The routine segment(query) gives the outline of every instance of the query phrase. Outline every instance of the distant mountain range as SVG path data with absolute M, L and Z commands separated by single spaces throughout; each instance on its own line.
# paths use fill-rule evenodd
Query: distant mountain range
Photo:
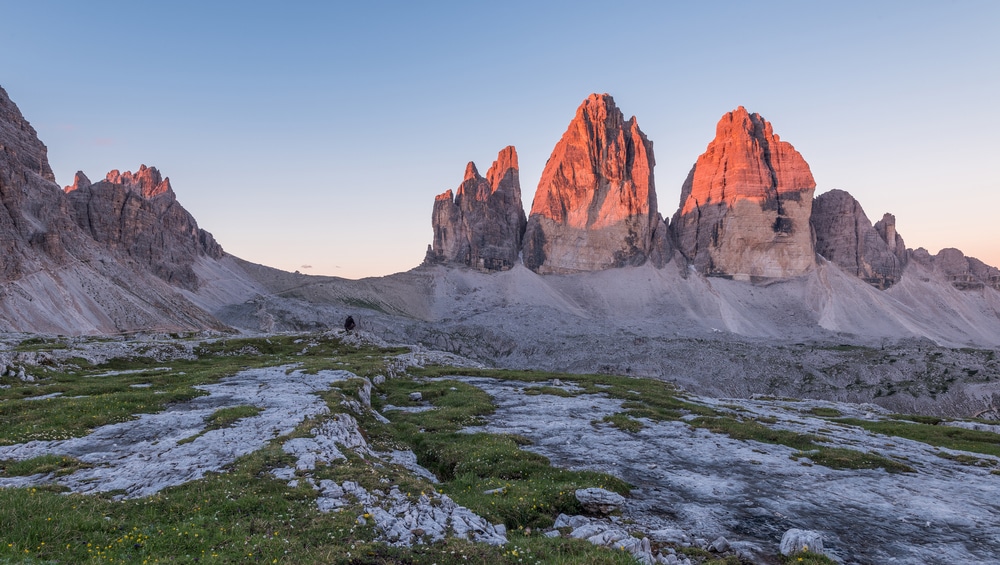
M 609 94 L 593 94 L 583 102 L 547 162 L 527 217 L 524 213 L 515 147 L 503 148 L 484 178 L 470 162 L 458 188 L 435 197 L 432 214 L 433 239 L 423 265 L 405 273 L 356 281 L 284 272 L 231 257 L 179 203 L 167 177 L 144 165 L 134 172 L 113 171 L 94 184 L 81 172 L 65 190 L 56 185 L 44 145 L 4 90 L 0 92 L 0 332 L 100 334 L 155 331 L 320 329 L 339 326 L 350 312 L 365 328 L 393 339 L 426 343 L 500 364 L 530 364 L 537 351 L 554 350 L 571 335 L 588 336 L 582 342 L 625 331 L 641 339 L 725 334 L 747 339 L 876 342 L 925 338 L 945 346 L 997 346 L 1000 342 L 1000 270 L 950 248 L 931 256 L 925 249 L 907 249 L 890 213 L 873 224 L 853 196 L 837 189 L 814 198 L 815 182 L 807 163 L 762 117 L 741 107 L 722 116 L 713 140 L 697 160 L 681 190 L 680 204 L 668 221 L 660 212 L 655 188 L 653 147 L 634 117 L 626 120 Z M 615 357 L 594 352 L 595 358 L 574 367 L 585 370 Z

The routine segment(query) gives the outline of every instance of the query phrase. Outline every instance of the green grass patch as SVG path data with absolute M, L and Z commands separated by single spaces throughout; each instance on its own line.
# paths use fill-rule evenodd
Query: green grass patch
M 827 418 L 833 418 L 842 416 L 844 414 L 842 412 L 836 409 L 827 407 L 812 407 L 807 413 L 817 416 Z
M 74 368 L 56 369 L 37 375 L 41 380 L 36 383 L 11 382 L 11 388 L 0 389 L 0 446 L 35 440 L 61 440 L 85 435 L 96 427 L 132 420 L 139 414 L 160 412 L 169 404 L 189 400 L 206 393 L 193 387 L 214 382 L 243 370 L 291 364 L 307 372 L 334 369 L 348 370 L 363 377 L 386 373 L 386 360 L 409 350 L 400 348 L 383 350 L 347 345 L 332 337 L 320 335 L 284 335 L 260 338 L 218 339 L 203 342 L 193 349 L 198 358 L 161 361 L 147 357 L 116 358 L 95 366 L 83 363 Z M 59 397 L 29 402 L 23 400 L 28 397 L 48 395 L 61 392 Z M 125 374 L 108 374 L 127 370 Z
M 700 417 L 687 422 L 693 426 L 707 429 L 712 432 L 725 434 L 735 439 L 756 441 L 764 443 L 783 445 L 804 451 L 817 448 L 813 441 L 820 439 L 817 436 L 770 428 L 753 420 L 740 420 L 730 417 Z
M 942 458 L 955 461 L 964 465 L 984 467 L 992 467 L 997 465 L 996 460 L 988 459 L 982 459 L 978 457 L 965 454 L 956 454 L 941 451 L 936 453 L 936 455 Z
M 873 452 L 863 452 L 856 450 L 823 446 L 815 453 L 808 454 L 809 459 L 817 464 L 836 469 L 874 469 L 881 468 L 890 473 L 912 473 L 916 472 L 912 467 L 892 459 L 885 457 Z
M 632 433 L 635 433 L 641 430 L 644 426 L 641 421 L 633 419 L 626 413 L 615 413 L 617 414 L 608 415 L 603 417 L 602 421 L 611 424 L 620 430 Z
M 525 394 L 530 395 L 542 395 L 542 394 L 561 397 L 573 397 L 578 396 L 581 392 L 569 391 L 561 388 L 550 386 L 540 386 L 536 387 L 529 387 L 524 390 Z
M 50 454 L 29 459 L 17 461 L 0 461 L 0 476 L 28 476 L 38 474 L 52 473 L 58 476 L 69 474 L 79 469 L 93 467 L 73 457 Z
M 803 551 L 786 556 L 782 555 L 779 556 L 780 562 L 785 565 L 836 565 L 837 562 L 821 553 Z
M 707 429 L 715 433 L 723 433 L 735 439 L 755 441 L 772 444 L 784 445 L 800 451 L 792 458 L 807 457 L 816 464 L 835 469 L 867 469 L 882 468 L 891 473 L 906 472 L 915 472 L 909 466 L 871 452 L 864 452 L 843 448 L 831 447 L 816 443 L 822 439 L 818 436 L 771 428 L 752 420 L 740 420 L 730 417 L 716 417 L 714 418 L 698 418 L 688 421 L 690 425 Z
M 896 420 L 890 421 L 872 421 L 857 419 L 839 419 L 835 421 L 845 424 L 860 427 L 871 432 L 914 440 L 938 447 L 996 456 L 1000 458 L 1000 435 L 994 433 L 951 426 L 945 426 Z

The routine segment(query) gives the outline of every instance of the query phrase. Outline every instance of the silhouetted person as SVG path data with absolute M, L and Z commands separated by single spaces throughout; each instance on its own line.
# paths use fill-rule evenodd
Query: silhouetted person
M 349 332 L 355 328 L 356 324 L 352 316 L 349 315 L 345 321 L 344 326 L 345 330 Z

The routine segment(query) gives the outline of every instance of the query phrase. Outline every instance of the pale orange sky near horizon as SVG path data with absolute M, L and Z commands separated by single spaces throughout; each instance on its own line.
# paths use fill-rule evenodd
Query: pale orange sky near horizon
M 666 218 L 674 213 L 687 172 L 712 138 L 718 118 L 740 105 L 760 114 L 809 162 L 820 193 L 838 187 L 858 198 L 872 222 L 891 211 L 908 247 L 955 247 L 990 264 L 999 265 L 1000 176 L 995 172 L 1000 130 L 1000 3 L 982 0 L 809 3 L 786 1 L 690 3 L 624 2 L 612 10 L 598 2 L 413 5 L 405 2 L 258 4 L 180 2 L 163 5 L 57 0 L 7 5 L 4 17 L 14 24 L 0 37 L 1 84 L 39 133 L 61 186 L 70 184 L 77 169 L 95 180 L 110 170 L 155 166 L 170 179 L 181 204 L 233 255 L 286 270 L 358 278 L 407 270 L 419 264 L 432 237 L 430 219 L 434 196 L 460 185 L 468 160 L 484 172 L 506 144 L 518 149 L 523 204 L 529 209 L 544 163 L 580 104 L 591 92 L 610 92 L 627 118 L 633 115 L 654 145 L 659 210 Z M 80 30 L 132 29 L 138 20 L 145 24 L 133 41 L 80 41 Z

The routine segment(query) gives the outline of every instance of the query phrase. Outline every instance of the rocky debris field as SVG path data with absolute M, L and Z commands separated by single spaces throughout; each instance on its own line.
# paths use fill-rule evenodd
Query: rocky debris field
M 67 472 L 46 472 L 25 476 L 0 476 L 0 487 L 56 485 L 78 493 L 113 493 L 120 498 L 139 498 L 225 470 L 236 460 L 284 436 L 281 448 L 295 463 L 272 468 L 270 474 L 294 489 L 306 485 L 315 492 L 315 507 L 323 513 L 362 508 L 356 523 L 373 526 L 378 540 L 400 547 L 458 537 L 496 545 L 508 543 L 507 531 L 430 487 L 416 496 L 408 486 L 383 478 L 376 486 L 348 476 L 333 480 L 314 473 L 359 458 L 380 467 L 405 468 L 413 480 L 429 485 L 438 479 L 409 450 L 369 446 L 363 421 L 387 422 L 397 414 L 441 410 L 421 390 L 442 380 L 471 385 L 487 393 L 496 410 L 463 431 L 521 438 L 523 449 L 545 456 L 555 467 L 604 473 L 632 485 L 627 497 L 599 487 L 576 492 L 583 514 L 561 516 L 540 535 L 581 539 L 628 552 L 644 563 L 699 562 L 679 549 L 696 548 L 708 555 L 737 557 L 747 562 L 769 563 L 779 551 L 805 544 L 842 563 L 984 563 L 1000 552 L 1000 529 L 993 519 L 1000 511 L 994 492 L 1000 479 L 1000 456 L 946 447 L 866 430 L 865 425 L 911 424 L 877 405 L 764 397 L 725 399 L 681 394 L 691 413 L 670 420 L 628 415 L 637 403 L 601 391 L 600 376 L 529 381 L 476 376 L 416 377 L 407 407 L 385 405 L 381 414 L 371 406 L 387 377 L 363 378 L 347 370 L 305 371 L 287 364 L 246 370 L 198 388 L 205 394 L 129 421 L 102 426 L 82 437 L 0 446 L 0 461 L 28 460 L 46 455 L 71 456 L 84 464 Z M 97 359 L 111 358 L 125 350 L 169 365 L 146 367 L 147 376 L 170 371 L 169 361 L 196 354 L 194 346 L 164 341 L 75 345 Z M 449 354 L 413 347 L 383 363 L 389 378 L 411 379 L 406 372 L 419 367 L 448 364 L 482 372 L 482 365 Z M 332 413 L 322 396 L 347 381 L 363 382 L 354 399 L 343 400 L 344 412 Z M 704 423 L 704 413 L 766 431 L 763 439 L 748 438 Z M 999 427 L 985 422 L 937 421 L 938 427 L 996 436 Z M 218 430 L 206 424 L 220 410 L 249 406 L 257 410 Z M 60 350 L 19 352 L 20 359 L 72 359 L 72 352 Z M 874 465 L 852 469 L 835 459 L 863 453 Z M 770 432 L 809 439 L 807 446 L 790 446 L 766 436 Z M 122 369 L 91 375 L 102 380 L 137 375 Z M 294 341 L 303 353 L 318 345 L 308 338 Z M 44 377 L 46 364 L 29 365 L 28 372 Z M 313 422 L 307 434 L 291 433 L 305 421 Z M 340 343 L 371 341 L 357 332 Z M 44 397 L 29 397 L 15 402 L 44 402 Z M 488 494 L 506 496 L 502 486 Z

